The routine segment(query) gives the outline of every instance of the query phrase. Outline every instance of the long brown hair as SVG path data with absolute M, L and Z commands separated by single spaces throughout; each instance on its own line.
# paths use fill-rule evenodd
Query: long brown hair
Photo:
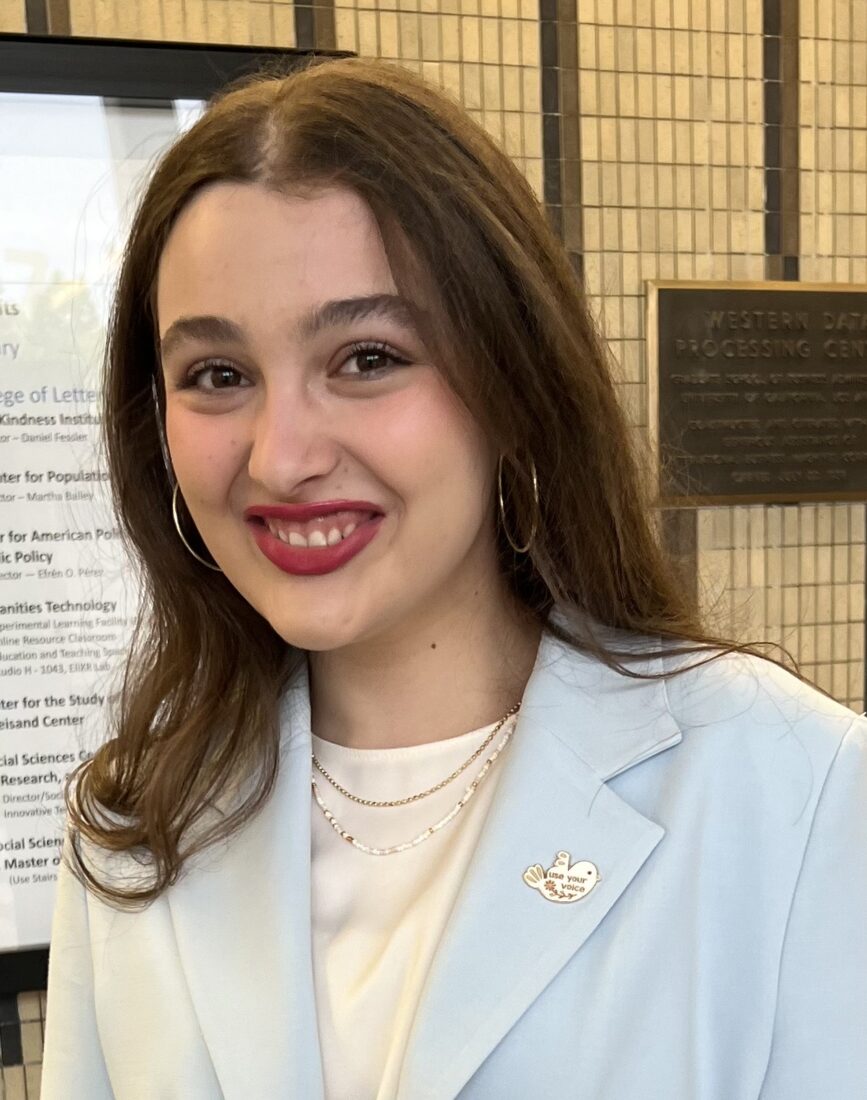
M 278 710 L 282 689 L 305 654 L 285 643 L 225 578 L 199 564 L 184 548 L 173 527 L 170 481 L 158 434 L 165 402 L 156 340 L 155 281 L 161 251 L 179 213 L 203 185 L 220 180 L 253 182 L 286 193 L 343 184 L 366 201 L 378 221 L 396 285 L 409 298 L 434 295 L 433 324 L 423 336 L 444 376 L 506 460 L 506 517 L 512 535 L 524 541 L 537 526 L 530 553 L 515 555 L 498 524 L 499 566 L 526 613 L 564 641 L 629 676 L 671 675 L 632 671 L 629 663 L 652 652 L 705 653 L 701 664 L 733 649 L 757 653 L 759 643 L 740 643 L 709 633 L 660 536 L 645 461 L 617 399 L 606 352 L 588 313 L 579 280 L 528 183 L 512 161 L 450 96 L 396 65 L 371 59 L 315 59 L 287 75 L 259 74 L 227 89 L 163 156 L 140 202 L 124 253 L 109 331 L 104 398 L 104 437 L 115 507 L 125 544 L 141 567 L 144 595 L 122 681 L 110 718 L 114 735 L 70 775 L 65 791 L 71 829 L 107 851 L 143 856 L 153 872 L 147 886 L 129 890 L 98 880 L 74 845 L 76 872 L 95 893 L 124 906 L 149 902 L 175 881 L 189 855 L 229 835 L 257 812 L 272 791 L 279 761 Z M 249 785 L 249 797 L 181 848 L 220 793 L 241 780 Z M 575 627 L 549 619 L 554 605 L 574 615 Z M 589 621 L 611 629 L 599 632 L 578 628 Z M 190 516 L 182 514 L 183 527 L 196 539 Z M 539 477 L 537 509 L 530 468 Z

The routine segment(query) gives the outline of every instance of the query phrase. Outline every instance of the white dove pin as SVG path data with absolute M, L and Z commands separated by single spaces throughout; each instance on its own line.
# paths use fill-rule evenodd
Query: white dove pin
M 598 869 L 592 862 L 584 860 L 570 865 L 570 852 L 558 851 L 554 863 L 546 872 L 539 863 L 530 867 L 523 873 L 523 880 L 530 887 L 538 890 L 546 899 L 556 902 L 571 902 L 587 896 L 601 879 Z

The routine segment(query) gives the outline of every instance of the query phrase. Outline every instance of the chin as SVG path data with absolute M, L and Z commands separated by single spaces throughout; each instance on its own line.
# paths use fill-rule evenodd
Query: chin
M 273 630 L 289 645 L 305 650 L 316 652 L 325 652 L 338 649 L 350 644 L 358 639 L 358 631 L 349 624 L 330 624 L 326 622 L 303 621 L 287 619 L 262 612 L 269 622 Z

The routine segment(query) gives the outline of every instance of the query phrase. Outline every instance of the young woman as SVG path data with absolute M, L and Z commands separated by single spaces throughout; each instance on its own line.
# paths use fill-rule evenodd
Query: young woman
M 104 424 L 119 520 L 145 577 L 146 601 L 114 717 L 114 736 L 73 778 L 50 956 L 43 1100 L 317 1100 L 482 1100 L 558 1096 L 604 1100 L 847 1100 L 867 1095 L 867 722 L 768 657 L 705 632 L 659 542 L 647 488 L 575 275 L 522 174 L 450 98 L 395 65 L 345 58 L 312 64 L 286 78 L 259 77 L 224 94 L 162 159 L 141 202 L 124 257 L 110 335 Z

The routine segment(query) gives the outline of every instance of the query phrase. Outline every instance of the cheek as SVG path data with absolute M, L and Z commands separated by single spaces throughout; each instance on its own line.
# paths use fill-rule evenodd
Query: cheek
M 166 434 L 172 465 L 185 501 L 191 509 L 198 503 L 205 504 L 223 499 L 237 472 L 243 449 L 241 442 L 227 426 L 223 418 L 197 415 L 179 406 L 173 407 L 169 405 L 166 418 Z
M 461 499 L 474 509 L 486 494 L 490 451 L 482 433 L 469 414 L 448 391 L 437 385 L 416 394 L 400 408 L 392 408 L 382 421 L 376 434 L 378 452 L 382 461 L 382 474 L 385 480 L 405 486 L 408 497 L 421 492 L 430 500 L 447 500 L 453 509 Z

